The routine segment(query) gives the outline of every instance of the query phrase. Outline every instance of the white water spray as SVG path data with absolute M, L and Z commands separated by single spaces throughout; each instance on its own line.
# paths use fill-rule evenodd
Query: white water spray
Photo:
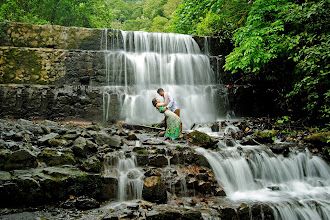
M 125 94 L 122 102 L 121 113 L 121 118 L 127 122 L 149 124 L 160 122 L 164 117 L 157 112 L 150 102 L 153 98 L 158 96 L 156 90 L 161 87 L 167 92 L 170 92 L 175 98 L 181 108 L 181 114 L 184 128 L 189 128 L 193 123 L 200 122 L 211 122 L 216 120 L 220 114 L 217 108 L 217 98 L 220 94 L 221 86 L 215 82 L 214 75 L 210 63 L 209 57 L 201 52 L 199 47 L 192 37 L 188 35 L 157 33 L 138 32 L 120 31 L 121 37 L 116 38 L 118 42 L 111 42 L 117 46 L 111 48 L 117 48 L 123 46 L 119 49 L 113 49 L 105 47 L 106 80 L 109 86 L 123 86 Z M 105 30 L 105 37 L 109 33 Z M 223 115 L 227 115 L 224 111 Z
M 275 215 L 276 219 L 329 219 L 330 213 L 330 205 L 329 201 L 330 195 L 330 169 L 326 162 L 319 157 L 313 156 L 308 152 L 291 153 L 289 157 L 286 158 L 281 155 L 275 155 L 270 151 L 263 150 L 259 151 L 251 149 L 245 152 L 241 152 L 224 149 L 218 152 L 209 151 L 199 147 L 196 151 L 205 156 L 211 166 L 215 176 L 220 185 L 224 188 L 228 198 L 233 201 L 246 202 L 265 202 L 270 203 Z

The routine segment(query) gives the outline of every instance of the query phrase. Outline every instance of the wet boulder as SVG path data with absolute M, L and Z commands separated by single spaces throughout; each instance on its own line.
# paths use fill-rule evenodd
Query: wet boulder
M 276 154 L 283 154 L 286 158 L 289 155 L 290 149 L 289 147 L 294 147 L 291 145 L 287 145 L 287 144 L 285 145 L 274 145 L 270 147 L 271 151 Z
M 61 207 L 66 208 L 71 208 L 69 209 L 76 208 L 82 210 L 87 210 L 96 208 L 100 207 L 100 203 L 97 201 L 95 199 L 82 196 L 77 198 L 72 197 L 61 204 Z
M 133 150 L 135 152 L 138 154 L 147 154 L 147 151 L 145 147 L 134 147 Z
M 326 132 L 322 132 L 309 135 L 305 138 L 304 137 L 304 141 L 313 145 L 316 147 L 329 146 L 330 144 L 330 142 L 328 142 L 330 139 L 330 131 Z
M 104 200 L 108 201 L 111 200 L 116 199 L 118 194 L 118 179 L 113 177 L 105 176 L 103 176 L 102 179 L 102 184 L 103 184 L 101 192 L 101 199 Z
M 202 132 L 195 130 L 187 135 L 187 140 L 194 145 L 199 146 L 205 148 L 210 148 L 212 149 L 217 147 L 216 144 L 217 142 L 213 140 L 210 136 Z
M 154 155 L 149 157 L 149 166 L 162 167 L 166 166 L 168 165 L 168 161 L 166 157 L 164 155 L 158 154 L 159 155 Z
M 165 185 L 159 176 L 152 176 L 146 178 L 144 184 L 142 194 L 143 199 L 144 199 L 150 202 L 161 203 L 166 203 L 167 201 L 167 193 Z
M 109 145 L 111 147 L 118 148 L 122 145 L 122 141 L 120 136 L 116 135 L 114 135 L 110 136 L 110 135 L 104 132 L 98 132 L 100 133 L 96 133 L 95 136 L 96 143 L 99 145 Z
M 52 133 L 48 134 L 39 138 L 38 141 L 40 144 L 47 144 L 49 140 L 58 138 L 61 136 L 57 133 Z
M 266 130 L 262 131 L 258 131 L 253 134 L 252 137 L 253 138 L 258 142 L 262 144 L 271 143 L 273 143 L 275 139 L 275 138 L 278 134 L 278 131 L 276 130 Z
M 48 166 L 52 166 L 68 164 L 74 164 L 76 163 L 73 153 L 71 149 L 63 149 L 59 150 L 50 148 L 45 148 L 38 157 L 39 160 L 45 162 Z
M 135 133 L 130 133 L 127 138 L 127 140 L 133 140 L 131 141 L 135 140 L 139 140 L 138 139 Z
M 82 165 L 82 169 L 89 172 L 98 173 L 100 172 L 102 168 L 102 164 L 100 160 L 95 156 L 94 156 L 92 157 L 91 157 L 85 160 L 83 164 Z
M 69 145 L 69 143 L 64 139 L 52 139 L 48 140 L 48 145 L 52 147 L 63 147 Z
M 86 157 L 87 151 L 87 142 L 85 138 L 81 137 L 78 138 L 74 141 L 72 149 L 75 155 L 79 156 L 80 157 Z
M 2 184 L 4 182 L 10 181 L 12 178 L 11 174 L 8 172 L 4 171 L 0 171 L 0 184 Z
M 17 151 L 15 151 L 11 153 L 7 152 L 3 152 L 2 157 L 0 154 L 0 158 L 3 157 L 7 158 L 5 159 L 7 160 L 3 161 L 3 169 L 5 170 L 24 169 L 37 167 L 38 164 L 36 155 L 34 153 L 27 149 L 24 148 Z

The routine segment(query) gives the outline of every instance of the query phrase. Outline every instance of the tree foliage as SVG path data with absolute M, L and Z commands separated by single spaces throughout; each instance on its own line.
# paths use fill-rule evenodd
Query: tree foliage
M 244 0 L 184 0 L 184 2 L 178 9 L 176 15 L 174 19 L 174 26 L 175 30 L 179 33 L 190 34 L 213 36 L 218 35 L 224 31 L 233 30 L 244 25 L 245 21 L 250 10 L 252 1 Z
M 138 30 L 162 32 L 168 32 L 172 31 L 172 19 L 174 12 L 183 0 L 142 0 L 138 1 L 134 0 L 130 1 L 118 0 L 0 0 L 0 20 L 21 22 L 37 24 L 54 24 L 66 26 L 94 27 L 99 28 L 111 28 L 127 30 Z
M 254 78 L 272 78 L 272 80 L 277 82 L 279 86 L 283 86 L 286 100 L 291 108 L 299 112 L 301 106 L 310 119 L 315 119 L 323 121 L 329 121 L 330 117 L 330 79 L 329 75 L 330 61 L 330 37 L 329 26 L 330 22 L 329 9 L 329 1 L 325 0 L 317 1 L 307 1 L 302 3 L 285 0 L 258 0 L 255 1 L 247 19 L 246 25 L 238 29 L 234 35 L 234 39 L 236 43 L 234 51 L 226 58 L 226 63 L 225 68 L 233 72 L 244 72 L 245 75 Z

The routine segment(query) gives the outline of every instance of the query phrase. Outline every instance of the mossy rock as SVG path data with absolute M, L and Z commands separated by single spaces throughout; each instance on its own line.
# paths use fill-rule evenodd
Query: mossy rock
M 95 156 L 94 156 L 92 157 L 91 157 L 84 161 L 84 163 L 82 165 L 83 170 L 91 172 L 98 173 L 100 172 L 102 168 L 102 164 L 99 159 Z
M 273 143 L 275 139 L 276 136 L 278 135 L 279 131 L 275 130 L 266 130 L 262 131 L 258 131 L 256 132 L 252 135 L 255 140 L 261 143 Z
M 330 131 L 326 132 L 323 132 L 317 133 L 307 136 L 304 140 L 305 142 L 310 143 L 314 145 L 324 146 L 328 145 L 329 147 L 330 143 Z
M 53 147 L 60 147 L 67 146 L 68 144 L 68 142 L 66 140 L 62 139 L 52 139 L 48 141 L 48 144 Z
M 37 167 L 38 164 L 36 155 L 29 150 L 27 149 L 19 149 L 19 150 L 12 152 L 6 150 L 2 150 L 0 153 L 0 160 L 1 160 L 0 164 L 0 168 L 4 169 L 5 170 L 24 169 L 33 168 Z
M 145 148 L 143 147 L 136 147 L 132 150 L 138 154 L 147 154 L 147 152 Z
M 68 164 L 74 164 L 76 163 L 73 153 L 71 149 L 67 149 L 63 151 L 61 151 L 54 149 L 44 149 L 38 158 L 41 161 L 45 162 L 48 166 L 52 166 Z
M 210 136 L 202 132 L 196 130 L 192 132 L 187 135 L 187 140 L 194 145 L 206 148 L 214 148 L 218 147 L 216 145 L 217 142 L 213 140 L 212 139 Z

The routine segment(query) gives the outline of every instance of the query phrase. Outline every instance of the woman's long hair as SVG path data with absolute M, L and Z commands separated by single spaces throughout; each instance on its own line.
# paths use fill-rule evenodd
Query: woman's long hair
M 153 106 L 156 107 L 157 103 L 157 101 L 155 97 L 152 101 Z

